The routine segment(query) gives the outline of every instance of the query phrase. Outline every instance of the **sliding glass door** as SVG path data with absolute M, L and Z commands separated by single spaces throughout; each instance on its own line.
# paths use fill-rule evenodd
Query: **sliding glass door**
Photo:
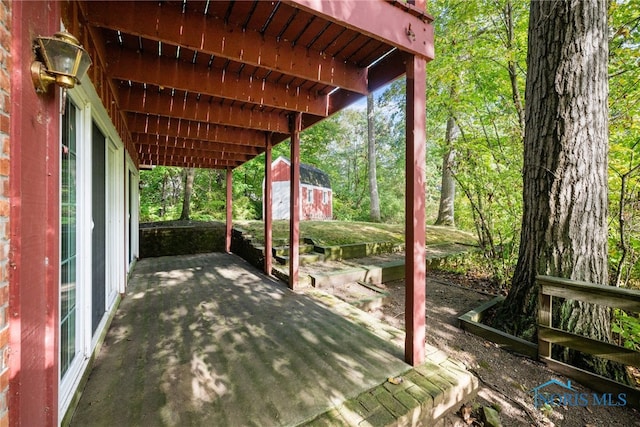
M 76 196 L 77 180 L 77 167 L 78 111 L 75 105 L 67 99 L 64 114 L 62 118 L 61 174 L 61 216 L 60 220 L 61 228 L 61 256 L 60 313 L 60 375 L 62 379 L 70 366 L 78 351 L 76 344 L 77 325 L 76 298 L 76 272 L 77 260 L 76 245 L 77 223 L 77 200 Z
M 105 173 L 105 156 L 106 138 L 98 126 L 93 122 L 92 131 L 92 141 L 93 145 L 92 156 L 92 333 L 95 333 L 104 315 L 106 306 L 105 295 L 106 263 L 106 237 L 105 200 L 106 196 Z

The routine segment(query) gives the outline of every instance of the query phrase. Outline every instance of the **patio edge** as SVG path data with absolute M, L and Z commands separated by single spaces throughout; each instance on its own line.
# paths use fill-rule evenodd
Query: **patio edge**
M 336 425 L 381 427 L 392 426 L 435 426 L 446 415 L 456 410 L 462 403 L 475 397 L 479 386 L 478 379 L 457 362 L 448 358 L 438 364 L 429 360 L 422 365 L 409 370 L 400 376 L 389 380 L 355 397 L 307 422 L 302 422 L 301 426 L 311 427 L 332 426 Z

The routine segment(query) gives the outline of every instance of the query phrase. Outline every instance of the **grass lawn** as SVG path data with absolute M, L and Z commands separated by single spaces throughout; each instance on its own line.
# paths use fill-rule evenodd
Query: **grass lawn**
M 362 222 L 325 221 L 300 221 L 300 238 L 311 238 L 317 244 L 327 246 L 369 242 L 395 242 L 400 243 L 404 242 L 404 224 L 389 224 Z M 473 234 L 453 228 L 427 225 L 426 232 L 427 245 L 434 245 L 452 243 L 459 243 L 477 245 L 477 240 Z M 234 221 L 234 226 L 241 229 L 254 237 L 255 241 L 264 244 L 264 226 L 262 221 Z M 273 240 L 288 240 L 289 234 L 289 220 L 273 221 Z

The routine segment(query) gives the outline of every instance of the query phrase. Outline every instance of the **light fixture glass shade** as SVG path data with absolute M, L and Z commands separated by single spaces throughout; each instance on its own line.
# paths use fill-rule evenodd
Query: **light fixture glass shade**
M 37 39 L 38 45 L 44 64 L 45 70 L 39 70 L 40 79 L 45 80 L 44 85 L 44 89 L 48 84 L 48 80 L 54 80 L 59 85 L 65 88 L 72 88 L 85 74 L 92 62 L 90 56 L 80 45 L 78 40 L 72 35 L 66 32 L 60 32 L 51 37 L 41 37 Z M 50 75 L 50 79 L 42 76 L 42 73 Z
M 42 49 L 41 50 L 46 67 L 50 73 L 61 74 L 69 76 L 73 76 L 76 65 L 79 47 L 70 44 L 64 40 L 53 38 L 41 38 L 40 41 Z
M 80 57 L 78 63 L 76 73 L 76 80 L 79 81 L 86 73 L 88 69 L 92 64 L 92 61 L 89 54 L 81 47 L 78 53 Z

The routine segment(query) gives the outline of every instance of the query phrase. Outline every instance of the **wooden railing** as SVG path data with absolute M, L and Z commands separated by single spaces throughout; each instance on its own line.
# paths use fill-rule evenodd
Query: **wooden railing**
M 640 408 L 640 389 L 629 386 L 552 359 L 552 345 L 556 344 L 629 366 L 640 368 L 640 352 L 616 345 L 578 335 L 553 327 L 552 320 L 552 297 L 556 297 L 607 306 L 633 312 L 640 312 L 640 291 L 600 285 L 547 276 L 538 276 L 536 280 L 539 286 L 538 335 L 538 357 L 552 369 L 576 380 L 596 391 L 604 393 L 626 393 L 628 405 Z

